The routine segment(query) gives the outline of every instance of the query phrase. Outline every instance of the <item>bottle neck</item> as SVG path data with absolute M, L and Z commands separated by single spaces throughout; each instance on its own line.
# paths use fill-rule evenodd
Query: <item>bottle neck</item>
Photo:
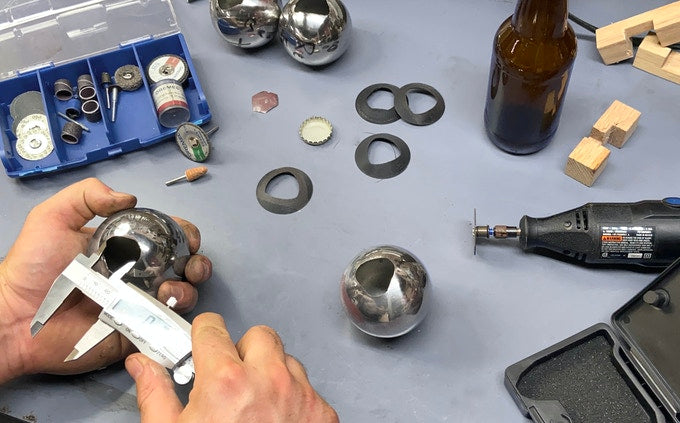
M 515 12 L 512 18 L 512 26 L 521 36 L 533 38 L 551 38 L 555 39 L 563 37 L 567 29 L 568 23 L 568 0 L 518 0 Z

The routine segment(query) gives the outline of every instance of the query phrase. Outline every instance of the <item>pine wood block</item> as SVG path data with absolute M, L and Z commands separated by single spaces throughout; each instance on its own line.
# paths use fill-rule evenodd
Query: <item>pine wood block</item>
M 661 46 L 667 46 L 674 43 L 680 42 L 680 0 L 669 4 L 602 27 L 596 30 L 596 45 L 604 63 L 611 64 L 633 57 L 634 51 L 630 37 L 652 30 L 656 31 Z
M 617 100 L 615 100 L 594 125 L 589 136 L 599 141 L 603 144 L 610 144 L 618 148 L 622 148 L 625 143 L 636 129 L 641 113 L 637 110 Z
M 633 66 L 637 68 L 675 83 L 680 84 L 680 52 L 674 51 L 667 47 L 663 47 L 658 41 L 658 37 L 653 34 L 648 34 L 639 47 L 634 61 Z
M 565 174 L 582 183 L 587 186 L 592 186 L 604 169 L 611 151 L 603 146 L 601 142 L 595 139 L 585 136 L 570 154 L 566 163 Z

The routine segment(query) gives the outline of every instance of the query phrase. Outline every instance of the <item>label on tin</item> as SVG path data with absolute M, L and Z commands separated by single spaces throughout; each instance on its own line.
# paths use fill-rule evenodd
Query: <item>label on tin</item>
M 633 227 L 623 226 L 603 226 L 601 229 L 601 257 L 607 259 L 652 259 L 654 252 L 654 248 L 655 228 L 638 226 Z
M 166 83 L 160 83 L 153 88 L 152 95 L 157 111 L 159 115 L 171 107 L 179 107 L 188 108 L 188 104 L 182 87 L 174 81 Z

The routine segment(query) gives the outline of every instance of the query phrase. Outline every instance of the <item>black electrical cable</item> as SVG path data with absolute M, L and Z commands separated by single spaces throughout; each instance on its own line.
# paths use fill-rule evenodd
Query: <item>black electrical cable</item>
M 578 25 L 589 31 L 593 33 L 595 33 L 598 28 L 595 26 L 577 17 L 571 13 L 568 14 L 569 19 Z
M 568 16 L 571 21 L 589 31 L 589 32 L 596 33 L 597 27 L 579 18 L 571 13 L 569 13 Z M 631 37 L 631 40 L 634 46 L 639 46 L 644 38 L 642 37 Z M 680 49 L 680 43 L 677 43 L 666 46 L 672 49 Z

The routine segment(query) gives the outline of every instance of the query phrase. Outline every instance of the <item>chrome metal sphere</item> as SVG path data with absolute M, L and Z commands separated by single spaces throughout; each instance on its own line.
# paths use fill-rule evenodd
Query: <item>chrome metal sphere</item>
M 210 0 L 210 14 L 214 26 L 226 41 L 233 45 L 244 48 L 254 48 L 262 46 L 269 42 L 276 35 L 281 8 L 279 0 Z
M 160 284 L 167 279 L 179 279 L 184 273 L 184 269 L 190 255 L 186 236 L 181 227 L 170 217 L 156 210 L 141 208 L 132 208 L 115 213 L 104 221 L 96 230 L 88 246 L 88 256 L 104 248 L 101 258 L 92 269 L 108 277 L 122 265 L 135 260 L 135 265 L 122 279 L 155 296 Z
M 369 335 L 384 338 L 397 337 L 410 331 L 422 321 L 429 311 L 431 299 L 431 290 L 429 278 L 423 265 L 408 251 L 392 246 L 379 246 L 364 251 L 357 256 L 344 271 L 341 281 L 341 298 L 348 316 L 355 326 Z
M 291 0 L 283 8 L 279 24 L 279 36 L 287 52 L 295 59 L 304 64 L 314 66 L 326 65 L 338 59 L 348 48 L 351 37 L 351 21 L 349 13 L 343 3 L 338 0 Z

